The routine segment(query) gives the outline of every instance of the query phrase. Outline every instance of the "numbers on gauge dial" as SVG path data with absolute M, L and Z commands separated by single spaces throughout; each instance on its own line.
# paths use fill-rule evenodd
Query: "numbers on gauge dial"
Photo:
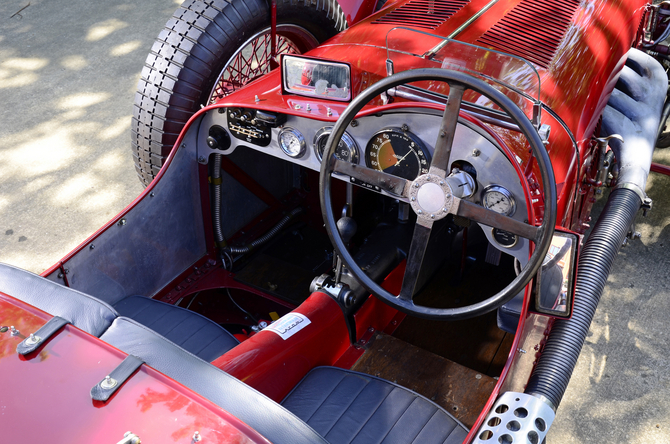
M 419 175 L 428 173 L 430 164 L 430 154 L 420 139 L 412 133 L 394 128 L 389 128 L 376 133 L 366 146 L 366 163 L 368 167 L 410 180 L 416 179 Z
M 334 152 L 334 157 L 340 160 L 352 163 L 358 163 L 359 157 L 359 151 L 356 143 L 352 136 L 345 132 L 339 142 Z M 322 160 L 328 138 L 332 130 L 333 126 L 329 126 L 320 129 L 316 134 L 313 142 L 315 153 L 319 161 L 323 161 Z
M 507 216 L 510 216 L 514 214 L 516 207 L 514 197 L 508 190 L 501 186 L 496 185 L 492 185 L 484 189 L 482 201 L 484 207 L 491 210 Z

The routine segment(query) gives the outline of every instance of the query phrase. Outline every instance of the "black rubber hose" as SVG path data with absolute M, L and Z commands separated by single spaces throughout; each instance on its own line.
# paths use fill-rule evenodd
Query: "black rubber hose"
M 630 189 L 620 188 L 612 191 L 603 211 L 585 244 L 579 258 L 573 314 L 570 320 L 559 320 L 555 322 L 541 356 L 525 390 L 527 394 L 544 396 L 557 408 L 566 390 L 609 275 L 615 258 L 641 206 L 641 201 L 637 194 Z
M 233 254 L 245 254 L 269 241 L 281 231 L 287 224 L 304 211 L 303 207 L 297 207 L 290 212 L 285 216 L 269 231 L 264 235 L 245 246 L 239 247 L 230 246 L 226 250 Z

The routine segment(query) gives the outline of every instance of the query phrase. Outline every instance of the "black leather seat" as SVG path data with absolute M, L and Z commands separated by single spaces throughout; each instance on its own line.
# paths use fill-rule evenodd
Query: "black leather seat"
M 333 367 L 319 367 L 312 370 L 293 390 L 282 402 L 284 406 L 313 428 L 331 444 L 406 443 L 416 443 L 429 444 L 435 443 L 450 444 L 462 443 L 468 432 L 466 428 L 446 411 L 426 398 L 399 385 L 369 375 Z
M 112 306 L 94 297 L 70 288 L 61 285 L 22 269 L 5 264 L 0 264 L 0 291 L 35 307 L 54 316 L 60 316 L 87 333 L 99 337 L 111 324 L 118 315 Z
M 239 344 L 238 340 L 222 327 L 206 317 L 192 311 L 142 296 L 130 296 L 116 303 L 114 307 L 120 315 L 130 318 L 149 328 L 202 359 L 210 362 Z
M 59 316 L 69 321 L 77 327 L 97 337 L 101 336 L 118 316 L 122 315 L 134 319 L 204 360 L 212 361 L 237 345 L 239 341 L 222 327 L 204 316 L 182 308 L 142 296 L 132 296 L 124 298 L 112 306 L 94 297 L 51 281 L 35 274 L 6 264 L 0 264 L 0 291 L 40 309 L 54 316 Z
M 275 444 L 302 444 L 395 443 L 400 444 L 423 443 L 460 444 L 467 435 L 467 429 L 444 410 L 427 399 L 407 389 L 375 377 L 332 367 L 320 367 L 313 370 L 299 383 L 280 405 L 228 374 L 187 352 L 134 320 L 120 316 L 100 338 L 106 342 L 129 354 L 139 357 L 147 364 L 206 398 L 240 419 Z

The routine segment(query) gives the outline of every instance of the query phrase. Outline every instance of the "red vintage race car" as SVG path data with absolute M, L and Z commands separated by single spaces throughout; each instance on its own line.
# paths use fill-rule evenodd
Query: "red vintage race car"
M 663 132 L 668 115 L 666 60 L 670 4 L 649 5 L 641 1 L 561 2 L 554 0 L 406 0 L 343 2 L 185 2 L 159 37 L 140 80 L 133 129 L 133 146 L 138 173 L 148 187 L 132 204 L 41 276 L 0 264 L 0 430 L 8 441 L 36 442 L 397 443 L 542 443 L 567 387 L 616 254 L 629 236 L 637 212 L 652 208 L 644 189 L 649 171 L 668 172 L 651 161 L 654 147 L 668 138 Z M 606 187 L 610 195 L 597 221 L 590 221 L 593 203 Z

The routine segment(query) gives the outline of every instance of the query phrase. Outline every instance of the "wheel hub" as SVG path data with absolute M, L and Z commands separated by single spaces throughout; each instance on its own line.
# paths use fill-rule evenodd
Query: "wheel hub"
M 453 203 L 453 192 L 451 187 L 445 179 L 433 174 L 425 174 L 420 176 L 412 183 L 410 191 L 410 205 L 420 219 L 432 221 L 442 219 L 448 215 Z

